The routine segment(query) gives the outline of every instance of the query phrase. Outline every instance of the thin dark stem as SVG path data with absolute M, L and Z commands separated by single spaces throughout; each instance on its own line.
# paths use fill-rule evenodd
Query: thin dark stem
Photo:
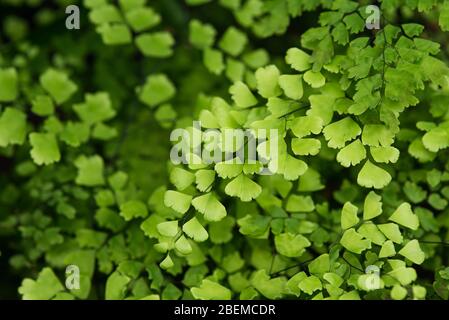
M 315 259 L 316 258 L 312 258 L 296 265 L 291 266 L 280 270 L 274 273 L 273 273 L 269 275 L 274 276 L 286 271 L 287 271 L 294 268 L 301 267 L 309 263 Z
M 345 256 L 340 257 L 352 268 L 353 268 L 363 273 L 364 273 L 364 270 L 361 269 L 353 265 L 345 258 L 343 257 Z

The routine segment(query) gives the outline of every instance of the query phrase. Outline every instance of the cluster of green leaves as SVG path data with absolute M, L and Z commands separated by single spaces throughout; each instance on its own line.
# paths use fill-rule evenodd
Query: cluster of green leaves
M 0 236 L 2 257 L 8 257 L 9 271 L 3 278 L 18 273 L 24 280 L 11 286 L 25 299 L 283 299 L 449 299 L 446 245 L 449 238 L 449 167 L 446 160 L 449 143 L 449 72 L 446 48 L 440 48 L 439 40 L 447 39 L 449 2 L 433 0 L 381 1 L 381 30 L 366 30 L 367 4 L 346 0 L 329 1 L 291 0 L 191 0 L 131 1 L 83 0 L 81 31 L 47 32 L 63 25 L 65 1 L 55 0 L 55 6 L 11 0 L 4 3 L 5 9 L 34 6 L 38 25 L 35 34 L 29 33 L 26 17 L 8 13 L 0 57 L 0 162 L 3 174 L 0 178 Z M 203 158 L 187 164 L 171 164 L 168 128 L 185 128 L 210 155 L 229 155 L 236 161 L 212 163 Z M 200 119 L 203 130 L 242 129 L 252 135 L 229 146 L 219 133 L 217 145 L 191 124 Z M 80 290 L 64 287 L 64 270 L 69 264 L 80 267 Z M 257 137 L 257 161 L 238 161 L 237 154 Z M 298 22 L 295 18 L 310 11 L 314 19 L 292 37 L 288 28 Z M 225 24 L 209 19 L 211 11 L 224 16 L 230 9 L 238 25 L 225 17 Z M 263 40 L 253 41 L 253 37 L 266 38 L 276 36 L 284 47 L 274 48 Z M 379 283 L 374 289 L 368 270 L 374 266 L 380 269 Z M 262 137 L 261 128 L 277 134 Z M 271 171 L 271 175 L 259 175 L 263 167 Z

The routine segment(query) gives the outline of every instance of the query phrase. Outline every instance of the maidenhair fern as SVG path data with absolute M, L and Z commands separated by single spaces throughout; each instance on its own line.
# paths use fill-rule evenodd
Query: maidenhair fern
M 340 0 L 175 0 L 74 0 L 81 10 L 80 30 L 68 30 L 64 25 L 66 1 L 4 1 L 0 6 L 3 25 L 0 37 L 0 225 L 1 257 L 9 267 L 1 276 L 0 297 L 34 299 L 449 299 L 448 239 L 449 169 L 446 158 L 449 145 L 449 73 L 448 60 L 449 0 L 384 0 L 380 2 Z M 79 271 L 79 279 L 71 278 L 73 270 Z

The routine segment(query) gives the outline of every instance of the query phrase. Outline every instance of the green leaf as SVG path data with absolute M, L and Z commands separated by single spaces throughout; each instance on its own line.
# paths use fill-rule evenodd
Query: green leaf
M 143 54 L 148 57 L 165 58 L 171 56 L 173 53 L 172 47 L 175 42 L 170 32 L 161 31 L 163 32 L 146 33 L 138 35 L 135 39 L 136 45 Z
M 340 148 L 344 147 L 346 142 L 352 140 L 361 134 L 361 130 L 355 121 L 353 121 L 351 117 L 347 117 L 343 119 L 333 123 L 327 126 L 323 129 L 323 133 L 325 137 L 328 142 L 329 147 L 334 148 Z
M 54 104 L 52 100 L 49 96 L 45 95 L 39 95 L 33 100 L 32 105 L 32 112 L 40 116 L 45 116 L 52 115 L 54 112 Z
M 31 133 L 29 137 L 32 148 L 30 153 L 33 160 L 36 164 L 41 165 L 46 165 L 54 163 L 60 161 L 61 157 L 58 145 L 54 134 L 35 133 Z
M 111 190 L 100 190 L 95 196 L 95 201 L 99 207 L 107 207 L 111 206 L 115 204 L 115 200 L 114 195 Z
M 215 180 L 215 171 L 213 170 L 198 170 L 195 174 L 195 179 L 196 185 L 198 190 L 202 192 L 207 192 L 211 189 L 212 185 Z
M 179 231 L 178 222 L 177 220 L 173 221 L 168 221 L 162 222 L 157 224 L 157 231 L 162 235 L 168 237 L 175 237 Z
M 396 255 L 396 252 L 393 241 L 389 240 L 388 240 L 384 242 L 379 253 L 379 258 L 387 258 Z
M 313 275 L 312 275 L 308 277 L 299 282 L 299 285 L 298 285 L 301 290 L 302 291 L 309 295 L 312 295 L 315 291 L 323 289 L 322 288 L 322 284 L 319 278 Z
M 216 282 L 207 279 L 203 279 L 201 283 L 200 287 L 195 287 L 191 288 L 192 295 L 197 299 L 204 300 L 231 300 L 231 291 L 227 288 L 223 286 Z
M 45 120 L 43 128 L 49 133 L 55 134 L 55 135 L 60 133 L 63 131 L 64 127 L 60 120 L 58 119 L 54 116 L 50 116 Z
M 323 121 L 320 117 L 309 115 L 310 116 L 298 117 L 293 120 L 291 125 L 291 129 L 296 137 L 301 138 L 310 135 L 311 133 L 315 134 L 319 134 L 323 127 Z
M 417 230 L 419 226 L 419 219 L 413 212 L 410 204 L 406 202 L 404 202 L 397 208 L 389 218 L 389 220 L 397 223 L 408 228 L 413 230 Z
M 181 254 L 186 255 L 192 253 L 192 247 L 188 239 L 183 235 L 175 242 L 175 247 Z
M 76 239 L 81 248 L 93 248 L 97 249 L 101 247 L 103 245 L 107 238 L 107 234 L 103 232 L 99 232 L 89 229 L 78 229 L 76 232 Z M 89 270 L 84 270 L 85 272 L 88 271 L 89 274 L 93 273 L 93 268 L 89 268 Z M 84 254 L 89 251 L 86 251 L 81 255 L 86 257 L 90 254 Z M 95 257 L 93 257 L 94 261 Z
M 179 299 L 182 295 L 182 291 L 179 289 L 174 285 L 170 283 L 164 289 L 162 293 L 162 300 L 175 300 Z
M 190 207 L 190 205 L 192 200 L 192 196 L 182 193 L 175 191 L 169 190 L 165 192 L 164 199 L 164 204 L 168 207 L 182 214 L 186 213 Z
M 398 253 L 406 258 L 416 264 L 421 264 L 424 262 L 425 258 L 425 254 L 420 247 L 418 240 L 414 239 L 414 240 L 409 241 Z
M 120 24 L 117 23 L 113 24 L 103 24 L 97 28 L 97 32 L 101 34 L 103 42 L 107 45 L 121 45 L 128 44 L 132 42 L 132 35 L 130 29 L 124 24 L 120 23 Z
M 431 130 L 424 135 L 422 139 L 423 144 L 426 149 L 432 152 L 437 152 L 442 149 L 449 147 L 449 134 L 447 130 L 440 128 L 436 128 Z
M 235 222 L 234 218 L 228 216 L 219 222 L 213 222 L 209 224 L 209 232 L 212 243 L 217 244 L 221 244 L 229 242 L 233 237 L 233 228 L 235 224 Z
M 421 34 L 424 30 L 424 26 L 419 24 L 413 23 L 406 23 L 408 24 L 403 24 L 402 27 L 405 32 L 406 35 L 410 37 L 420 36 Z
M 29 279 L 27 278 L 23 280 L 21 285 L 18 290 L 24 300 L 48 300 L 55 296 L 58 293 L 64 290 L 64 288 L 56 276 L 51 268 L 45 267 L 39 274 L 36 280 Z
M 268 52 L 264 49 L 256 49 L 256 50 L 248 52 L 243 55 L 243 60 L 246 65 L 253 69 L 258 69 L 256 68 L 262 67 L 268 64 L 270 59 L 269 56 Z
M 299 180 L 298 191 L 306 192 L 311 191 L 316 191 L 321 190 L 325 187 L 324 186 L 321 182 L 321 178 L 320 173 L 309 167 L 305 173 L 301 176 Z
M 241 174 L 235 178 L 225 186 L 225 191 L 229 196 L 238 197 L 242 201 L 247 202 L 258 197 L 262 191 L 262 188 L 255 182 L 243 174 Z
M 399 285 L 394 285 L 391 291 L 391 298 L 394 300 L 403 300 L 407 295 L 407 289 Z
M 245 65 L 241 62 L 232 58 L 228 57 L 226 61 L 226 71 L 225 73 L 228 79 L 233 82 L 242 81 L 245 71 Z
M 335 42 L 341 45 L 346 45 L 349 41 L 349 33 L 344 23 L 340 22 L 334 27 L 332 31 L 332 35 L 334 39 Z
M 280 71 L 278 69 L 275 65 L 271 65 L 264 67 L 262 67 L 256 70 L 255 75 L 257 84 L 257 88 L 260 95 L 265 98 L 275 97 L 281 94 L 281 91 L 278 83 L 280 75 Z
M 333 105 L 335 101 L 335 97 L 330 94 L 318 94 L 309 96 L 310 106 L 312 107 L 305 113 L 309 116 L 315 116 L 321 118 L 323 126 L 330 123 L 332 119 L 334 111 Z
M 232 95 L 232 99 L 237 106 L 241 108 L 248 108 L 253 106 L 257 104 L 257 100 L 247 86 L 243 82 L 239 81 L 235 83 L 229 88 L 229 93 Z
M 326 82 L 326 78 L 323 76 L 321 72 L 315 72 L 311 70 L 308 70 L 304 75 L 304 81 L 309 84 L 312 88 L 320 88 L 324 86 Z
M 0 118 L 0 147 L 6 147 L 13 144 L 18 144 L 20 145 L 24 143 L 26 136 L 26 115 L 22 111 L 13 108 L 7 107 L 1 115 Z
M 176 111 L 171 104 L 166 103 L 158 107 L 154 115 L 156 120 L 157 120 L 162 127 L 167 128 L 171 128 L 173 125 L 173 123 L 177 117 L 177 113 Z
M 403 241 L 403 237 L 401 233 L 398 225 L 394 223 L 389 223 L 385 224 L 381 224 L 377 225 L 381 232 L 389 239 L 398 244 L 401 244 Z
M 212 25 L 208 24 L 204 24 L 199 21 L 195 19 L 190 21 L 189 26 L 189 40 L 191 44 L 195 47 L 199 49 L 203 49 L 211 47 L 215 41 L 216 31 Z
M 296 100 L 300 100 L 303 96 L 303 89 L 302 76 L 300 75 L 280 75 L 279 78 L 278 82 L 284 93 L 287 97 Z
M 216 164 L 214 168 L 218 175 L 220 177 L 225 179 L 237 177 L 239 175 L 243 172 L 243 164 L 235 163 L 221 162 Z
M 427 172 L 426 179 L 429 185 L 433 188 L 437 187 L 440 184 L 442 175 L 440 171 L 434 169 L 432 170 Z
M 189 187 L 195 180 L 195 175 L 186 170 L 182 169 L 183 168 L 175 167 L 170 173 L 170 182 L 180 191 L 182 191 Z
M 377 147 L 382 146 L 386 147 L 392 145 L 394 136 L 384 125 L 365 125 L 363 129 L 362 138 L 363 145 L 367 145 L 373 147 Z
M 346 202 L 343 207 L 341 214 L 341 226 L 343 230 L 349 229 L 350 228 L 356 225 L 360 220 L 357 216 L 358 208 L 349 202 Z
M 388 273 L 389 275 L 398 280 L 401 285 L 408 285 L 414 281 L 416 280 L 417 276 L 416 271 L 412 268 L 406 268 L 405 266 L 401 266 L 396 268 L 392 271 Z M 403 261 L 399 261 L 401 262 L 405 264 Z M 399 260 L 394 260 L 397 261 Z
M 75 180 L 77 184 L 85 186 L 92 187 L 102 185 L 105 183 L 103 174 L 104 164 L 103 160 L 100 156 L 96 155 L 91 157 L 81 156 L 76 159 L 74 163 L 78 170 L 78 174 Z
M 149 29 L 159 24 L 161 20 L 161 18 L 159 14 L 155 12 L 152 8 L 143 7 L 139 8 L 135 8 L 128 10 L 125 15 L 126 19 L 134 31 L 139 32 Z
M 204 265 L 198 265 L 200 266 L 195 266 L 188 269 L 184 275 L 183 284 L 187 285 L 188 287 L 199 286 L 201 282 L 205 277 L 208 272 L 208 268 Z
M 286 209 L 289 212 L 312 212 L 315 208 L 315 206 L 313 200 L 310 196 L 304 196 L 292 194 L 287 200 Z
M 279 118 L 280 118 L 288 114 L 290 114 L 298 110 L 299 106 L 298 104 L 291 101 L 282 99 L 277 97 L 270 97 L 267 104 L 268 110 L 274 117 Z
M 388 185 L 391 181 L 391 177 L 389 173 L 383 169 L 374 165 L 368 159 L 362 168 L 359 173 L 357 179 L 357 183 L 362 186 L 369 188 L 373 188 L 380 189 Z
M 382 198 L 373 191 L 370 191 L 365 199 L 363 215 L 363 219 L 366 220 L 370 220 L 382 214 L 382 201 L 381 203 Z
M 341 239 L 340 240 L 340 244 L 345 248 L 350 251 L 355 253 L 360 254 L 364 251 L 371 248 L 371 241 L 367 239 L 363 239 L 362 235 L 356 232 L 354 228 L 352 228 L 345 231 Z
M 303 161 L 292 156 L 287 154 L 287 156 L 286 157 L 281 155 L 281 157 L 278 172 L 283 174 L 285 179 L 291 181 L 292 181 L 296 180 L 306 172 L 308 168 L 307 164 Z
M 111 187 L 115 190 L 119 190 L 123 189 L 128 181 L 128 176 L 125 172 L 121 171 L 117 171 L 108 178 L 108 182 Z
M 413 157 L 417 159 L 421 162 L 428 162 L 434 160 L 436 156 L 436 153 L 431 152 L 426 149 L 423 144 L 421 139 L 415 139 L 409 146 L 408 151 Z
M 144 218 L 148 215 L 148 211 L 146 206 L 143 202 L 135 200 L 131 200 L 124 203 L 120 206 L 120 215 L 126 220 L 124 221 L 129 221 L 135 218 Z
M 357 12 L 349 15 L 344 18 L 343 20 L 346 25 L 348 29 L 351 33 L 356 34 L 362 32 L 365 28 L 365 22 Z
M 17 99 L 18 93 L 18 76 L 17 72 L 15 68 L 8 68 L 6 69 L 0 69 L 0 102 L 11 102 Z
M 73 108 L 81 120 L 89 125 L 112 119 L 116 114 L 115 110 L 112 108 L 112 104 L 108 93 L 104 92 L 100 92 L 95 94 L 86 94 L 85 103 L 79 104 L 74 105 Z
M 99 226 L 106 228 L 115 232 L 119 231 L 125 225 L 125 221 L 115 212 L 107 208 L 101 208 L 96 212 L 95 217 L 95 219 L 97 222 Z
M 433 193 L 435 194 L 431 194 L 428 199 L 429 204 L 435 209 L 438 210 L 442 210 L 446 208 L 448 204 L 448 201 L 440 196 L 441 195 L 437 194 Z
M 257 237 L 263 235 L 267 230 L 270 224 L 271 218 L 266 216 L 258 215 L 252 215 L 248 214 L 242 218 L 238 219 L 238 224 L 240 227 L 240 233 L 244 235 L 248 235 L 253 237 Z
M 207 69 L 212 73 L 218 75 L 222 73 L 225 68 L 224 60 L 223 55 L 221 51 L 209 48 L 206 48 L 204 51 L 203 62 Z
M 131 280 L 132 279 L 120 273 L 121 272 L 115 271 L 108 278 L 106 282 L 105 295 L 105 299 L 108 300 L 120 300 L 124 298 L 127 290 L 127 285 Z
M 288 257 L 300 257 L 311 244 L 308 239 L 303 236 L 299 234 L 296 235 L 288 233 L 283 233 L 275 236 L 275 246 L 277 251 L 281 254 Z
M 288 64 L 294 69 L 301 72 L 305 71 L 311 68 L 311 66 L 310 59 L 311 59 L 310 55 L 309 55 L 303 51 L 297 48 L 290 48 L 287 52 L 286 57 L 285 59 L 287 64 Z
M 407 197 L 411 202 L 416 204 L 421 202 L 425 200 L 427 197 L 427 191 L 426 191 L 418 185 L 409 181 L 407 181 L 404 185 L 403 191 Z
M 330 263 L 329 254 L 322 254 L 311 262 L 308 265 L 309 273 L 317 275 L 321 275 L 329 271 L 330 267 Z
M 57 104 L 61 104 L 67 101 L 77 90 L 77 85 L 70 80 L 68 76 L 64 72 L 53 69 L 48 69 L 45 73 L 40 76 L 40 83 L 45 90 L 50 94 Z
M 262 295 L 269 299 L 277 299 L 281 298 L 285 289 L 287 282 L 285 278 L 281 277 L 270 279 L 270 277 L 265 270 L 259 270 L 254 272 L 251 278 L 251 283 L 253 287 L 257 289 Z
M 310 155 L 317 155 L 319 152 L 321 148 L 321 144 L 320 140 L 316 139 L 309 139 L 305 138 L 301 139 L 295 138 L 293 139 L 292 140 L 292 150 L 295 154 L 296 155 L 303 155 L 301 156 Z
M 445 1 L 442 5 L 440 9 L 441 9 L 439 19 L 439 24 L 441 28 L 442 31 L 449 31 L 449 2 L 447 1 Z
M 219 221 L 226 217 L 226 210 L 224 206 L 218 201 L 213 193 L 207 193 L 207 194 L 197 197 L 192 200 L 192 204 L 196 210 L 204 214 L 204 218 L 208 221 Z
M 120 13 L 120 12 L 116 6 L 107 4 L 109 5 L 106 5 L 100 6 L 93 8 L 93 9 L 89 14 L 89 19 L 95 24 L 104 24 L 117 22 L 121 22 L 122 20 Z
M 304 273 L 306 272 L 300 272 L 298 273 L 288 280 L 287 284 L 287 288 L 286 288 L 289 293 L 293 294 L 297 297 L 299 297 L 301 292 L 301 290 L 299 287 L 299 283 L 306 278 L 307 278 L 307 275 Z
M 432 212 L 432 211 L 422 208 L 417 207 L 416 212 L 417 216 L 418 215 L 421 226 L 422 225 L 423 229 L 427 231 L 438 232 L 438 231 L 440 227 Z
M 162 269 L 166 270 L 171 268 L 174 267 L 174 263 L 172 259 L 168 253 L 166 257 L 159 265 Z
M 226 31 L 223 36 L 220 40 L 218 44 L 221 49 L 232 56 L 238 56 L 244 49 L 247 43 L 247 38 L 245 34 L 236 28 L 231 26 Z
M 389 146 L 385 147 L 371 147 L 370 150 L 372 156 L 375 161 L 379 163 L 395 163 L 398 161 L 400 152 L 399 151 L 399 150 L 393 147 Z
M 94 126 L 92 133 L 92 137 L 99 140 L 109 140 L 115 138 L 118 134 L 117 128 L 111 127 L 103 123 L 99 123 Z M 80 140 L 83 141 L 83 139 Z
M 145 83 L 143 87 L 139 93 L 139 99 L 144 103 L 150 107 L 154 107 L 172 98 L 175 94 L 176 90 L 174 86 L 167 76 L 163 74 L 153 74 L 155 75 L 148 76 Z
M 420 63 L 422 72 L 425 79 L 430 80 L 433 84 L 438 85 L 444 86 L 445 85 L 448 73 L 448 68 L 446 64 L 440 60 L 436 58 L 427 55 L 423 57 Z
M 360 234 L 373 243 L 378 245 L 382 245 L 386 240 L 384 236 L 379 230 L 375 224 L 371 223 L 365 223 L 356 231 Z
M 223 259 L 222 266 L 225 271 L 229 273 L 234 273 L 239 270 L 244 266 L 245 262 L 242 258 L 238 252 L 235 252 L 225 256 Z
M 198 221 L 195 217 L 183 225 L 182 229 L 188 236 L 192 238 L 197 242 L 202 242 L 207 240 L 209 236 L 207 232 L 204 228 Z
M 268 110 L 273 116 L 277 118 L 281 118 L 286 115 L 294 112 L 299 109 L 298 108 L 298 104 L 291 101 L 275 97 L 270 97 L 272 98 L 268 98 L 268 102 L 267 104 Z

